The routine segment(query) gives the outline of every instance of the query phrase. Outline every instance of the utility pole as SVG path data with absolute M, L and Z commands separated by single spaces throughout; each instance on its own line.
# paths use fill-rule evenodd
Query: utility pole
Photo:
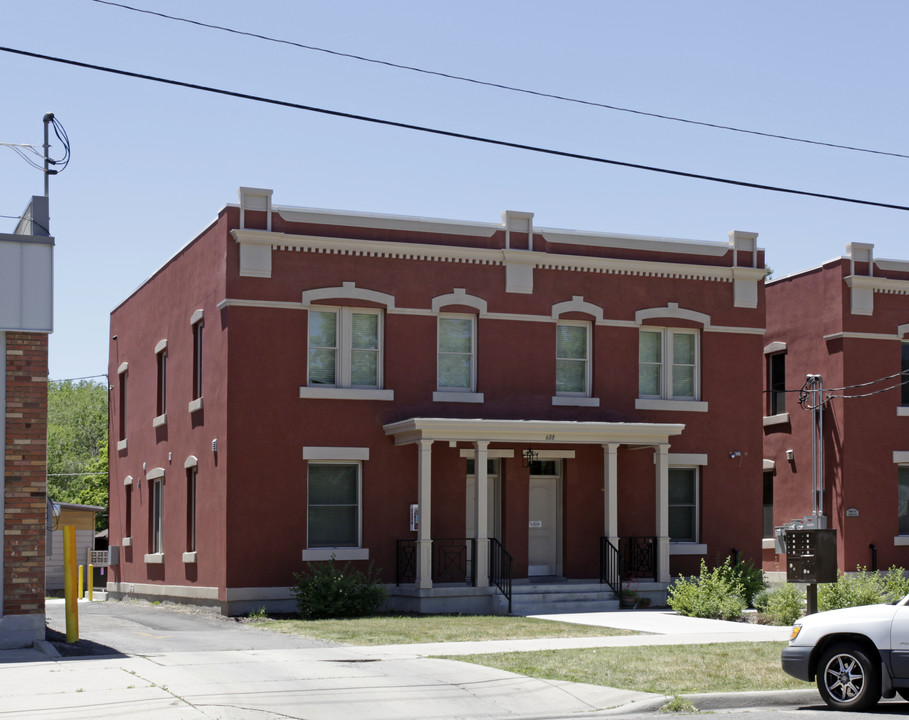
M 45 114 L 43 119 L 44 129 L 44 196 L 49 198 L 49 178 L 51 174 L 57 174 L 57 170 L 51 170 L 49 166 L 51 162 L 49 152 L 50 147 L 49 140 L 49 125 L 54 119 L 54 114 L 50 112 Z
M 826 519 L 823 515 L 824 509 L 824 447 L 823 424 L 823 380 L 820 374 L 808 374 L 806 378 L 806 389 L 812 392 L 812 401 L 811 405 L 813 418 L 812 439 L 812 516 L 815 522 L 815 527 L 819 529 L 826 527 Z

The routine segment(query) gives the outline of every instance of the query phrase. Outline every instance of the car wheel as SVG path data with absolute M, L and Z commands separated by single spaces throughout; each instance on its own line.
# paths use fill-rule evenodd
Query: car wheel
M 867 653 L 861 646 L 854 643 L 841 643 L 831 647 L 822 655 L 817 672 L 817 687 L 824 701 L 833 709 L 851 711 L 867 710 L 881 698 L 881 682 L 879 666 L 869 658 Z

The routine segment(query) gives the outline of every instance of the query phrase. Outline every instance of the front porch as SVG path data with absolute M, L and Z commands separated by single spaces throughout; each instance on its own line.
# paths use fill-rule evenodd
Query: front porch
M 579 579 L 551 576 L 541 576 L 512 579 L 513 559 L 495 538 L 489 538 L 490 553 L 488 582 L 482 586 L 477 583 L 475 538 L 436 539 L 432 545 L 432 587 L 422 591 L 416 586 L 417 541 L 400 539 L 397 544 L 396 583 L 389 591 L 388 609 L 407 612 L 529 615 L 612 611 L 620 609 L 620 594 L 623 587 L 630 590 L 653 606 L 665 606 L 668 583 L 656 581 L 659 573 L 656 563 L 656 538 L 620 538 L 616 546 L 604 537 L 600 539 L 600 578 Z
M 416 446 L 416 498 L 411 529 L 417 537 L 397 541 L 396 582 L 389 604 L 421 612 L 510 612 L 513 585 L 538 583 L 537 575 L 608 586 L 614 602 L 625 580 L 653 583 L 654 601 L 664 600 L 670 577 L 669 496 L 670 439 L 685 430 L 682 424 L 466 419 L 413 418 L 383 426 L 396 445 Z M 620 534 L 619 498 L 623 505 L 624 532 L 650 531 L 642 543 Z M 452 469 L 457 458 L 467 461 L 468 471 Z M 620 466 L 625 477 L 620 495 Z M 438 538 L 432 535 L 435 525 L 441 527 Z M 434 507 L 434 491 L 442 500 Z

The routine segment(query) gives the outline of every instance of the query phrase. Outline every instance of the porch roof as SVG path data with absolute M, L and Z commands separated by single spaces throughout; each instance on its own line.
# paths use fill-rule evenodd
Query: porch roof
M 685 428 L 684 424 L 664 423 L 581 422 L 575 421 L 426 418 L 415 417 L 382 426 L 387 436 L 393 436 L 396 446 L 426 441 L 512 443 L 557 444 L 607 444 L 644 445 L 648 446 L 668 444 L 671 436 L 680 435 Z

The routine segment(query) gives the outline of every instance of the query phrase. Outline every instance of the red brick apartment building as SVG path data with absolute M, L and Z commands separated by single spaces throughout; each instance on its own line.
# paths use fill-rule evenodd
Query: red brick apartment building
M 844 571 L 867 568 L 909 567 L 909 383 L 909 343 L 909 261 L 874 259 L 872 244 L 850 243 L 846 256 L 791 276 L 767 282 L 767 334 L 765 339 L 764 496 L 765 519 L 763 568 L 769 572 L 786 572 L 785 556 L 773 540 L 775 528 L 808 523 L 820 515 L 819 525 L 837 530 L 837 567 Z M 798 391 L 804 387 L 807 391 L 800 404 Z M 808 374 L 819 377 L 806 384 Z
M 673 576 L 737 552 L 758 563 L 761 556 L 761 350 L 765 343 L 764 260 L 753 233 L 731 232 L 728 242 L 696 242 L 534 227 L 532 213 L 508 211 L 491 224 L 273 206 L 272 191 L 241 187 L 239 205 L 226 205 L 214 222 L 112 312 L 111 320 L 111 545 L 121 548 L 108 587 L 113 597 L 134 596 L 211 605 L 230 615 L 255 609 L 290 610 L 292 573 L 329 559 L 380 569 L 395 609 L 507 612 L 502 589 L 534 585 L 633 580 L 661 592 Z
M 13 234 L 0 234 L 0 357 L 4 357 L 4 368 L 0 375 L 0 397 L 4 398 L 5 423 L 0 426 L 0 445 L 5 450 L 0 456 L 0 537 L 3 541 L 0 568 L 0 649 L 25 647 L 45 638 L 45 613 L 46 458 L 47 416 L 48 335 L 53 329 L 53 239 L 48 232 L 48 206 L 46 197 L 34 197 Z

